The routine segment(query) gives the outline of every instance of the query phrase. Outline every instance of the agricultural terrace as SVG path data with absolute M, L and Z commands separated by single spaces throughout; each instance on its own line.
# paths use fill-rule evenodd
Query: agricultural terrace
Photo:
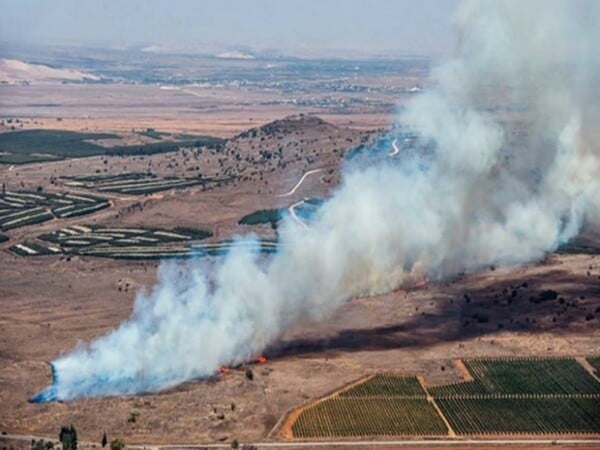
M 6 191 L 0 194 L 0 230 L 7 230 L 19 227 L 43 222 L 55 218 L 66 218 L 89 214 L 108 207 L 109 203 L 107 199 L 90 195 L 72 194 L 67 192 L 61 193 L 18 191 Z
M 449 435 L 444 419 L 456 435 L 476 436 L 509 434 L 534 435 L 562 435 L 566 434 L 595 435 L 600 433 L 600 383 L 576 358 L 483 358 L 465 360 L 464 365 L 471 375 L 472 380 L 430 387 L 423 386 L 416 377 L 403 377 L 391 374 L 378 374 L 360 383 L 315 403 L 299 412 L 291 426 L 293 436 L 299 438 L 393 436 L 426 436 Z M 600 357 L 587 359 L 598 370 Z
M 196 177 L 192 178 L 176 177 L 160 177 L 151 173 L 133 172 L 129 172 L 116 175 L 99 175 L 68 177 L 62 177 L 67 180 L 64 184 L 70 187 L 92 189 L 101 192 L 108 192 L 133 195 L 148 194 L 175 188 L 184 188 L 197 185 L 208 186 L 233 181 L 234 177 L 216 177 L 210 178 Z
M 199 242 L 213 235 L 210 231 L 185 228 L 164 229 L 124 228 L 73 225 L 54 232 L 41 235 L 35 240 L 23 242 L 12 246 L 10 250 L 21 256 L 35 256 L 53 254 L 59 254 L 102 257 L 121 259 L 159 259 L 177 257 L 196 257 L 224 255 L 235 245 L 239 247 L 247 246 L 250 250 L 268 253 L 276 251 L 277 245 L 276 241 L 244 242 L 236 243 L 230 240 L 214 243 L 205 243 Z

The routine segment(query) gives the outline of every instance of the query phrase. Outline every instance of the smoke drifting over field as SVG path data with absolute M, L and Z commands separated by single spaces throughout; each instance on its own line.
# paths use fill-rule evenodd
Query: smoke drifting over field
M 139 293 L 132 317 L 110 333 L 53 361 L 55 383 L 33 399 L 38 401 L 141 392 L 164 388 L 190 379 L 213 375 L 220 366 L 244 362 L 256 356 L 290 325 L 304 319 L 321 319 L 352 296 L 375 294 L 420 281 L 425 276 L 435 280 L 463 270 L 473 270 L 492 264 L 516 264 L 537 259 L 576 235 L 584 220 L 598 220 L 600 192 L 600 151 L 598 145 L 599 99 L 593 88 L 598 81 L 600 56 L 596 47 L 599 41 L 600 3 L 577 1 L 490 2 L 480 0 L 463 2 L 456 16 L 462 34 L 457 58 L 438 68 L 432 74 L 432 87 L 414 99 L 399 119 L 430 144 L 427 152 L 401 154 L 398 162 L 347 171 L 341 186 L 320 209 L 308 230 L 286 220 L 280 232 L 281 251 L 266 261 L 239 246 L 211 270 L 202 262 L 161 265 L 158 283 L 150 293 Z M 501 103 L 511 110 L 521 109 L 525 132 L 518 142 L 511 138 L 514 128 L 498 120 L 502 110 L 493 115 L 489 105 Z

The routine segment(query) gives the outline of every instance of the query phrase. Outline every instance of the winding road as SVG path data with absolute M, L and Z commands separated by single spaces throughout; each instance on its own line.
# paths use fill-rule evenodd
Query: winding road
M 320 169 L 315 169 L 305 172 L 304 174 L 294 187 L 288 192 L 287 193 L 278 195 L 278 197 L 287 197 L 293 195 L 295 192 L 309 175 L 320 172 L 324 170 L 323 168 L 318 168 Z
M 320 172 L 324 170 L 322 167 L 318 169 L 314 169 L 306 172 L 303 175 L 293 188 L 287 193 L 278 195 L 278 197 L 287 197 L 293 195 L 300 186 L 309 175 Z M 296 208 L 304 203 L 304 199 L 291 205 L 288 209 L 290 215 L 295 222 L 307 230 L 308 226 L 303 220 L 299 218 L 295 211 L 295 207 Z M 392 141 L 392 152 L 387 156 L 394 157 L 401 152 L 398 146 L 397 138 Z
M 295 208 L 303 204 L 305 200 L 301 200 L 301 201 L 295 203 L 288 208 L 288 209 L 293 220 L 301 226 L 306 229 L 308 229 L 308 225 L 301 219 L 298 216 L 295 211 Z
M 393 157 L 397 155 L 400 151 L 399 147 L 397 145 L 397 139 L 394 139 L 392 143 L 392 145 L 393 151 L 388 155 L 391 157 Z

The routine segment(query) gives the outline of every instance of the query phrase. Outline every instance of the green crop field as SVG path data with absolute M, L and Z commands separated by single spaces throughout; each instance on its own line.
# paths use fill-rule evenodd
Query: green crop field
M 149 194 L 170 189 L 179 189 L 199 185 L 203 186 L 231 181 L 233 177 L 223 177 L 207 178 L 197 177 L 193 178 L 175 177 L 159 177 L 151 173 L 131 172 L 117 175 L 104 175 L 69 177 L 62 177 L 67 180 L 64 184 L 70 187 L 92 189 L 102 192 L 109 192 L 134 195 Z
M 405 436 L 413 435 L 424 436 L 446 436 L 448 430 L 432 404 L 426 399 L 426 394 L 416 377 L 407 377 L 390 374 L 378 374 L 366 381 L 341 392 L 302 411 L 292 426 L 293 436 L 302 438 L 331 437 Z
M 481 359 L 465 360 L 464 363 L 474 379 L 469 381 L 429 388 L 429 392 L 437 398 L 447 396 L 484 395 L 511 394 L 528 395 L 538 394 L 542 395 L 561 394 L 600 394 L 600 385 L 574 358 L 508 358 L 506 359 Z
M 600 384 L 575 358 L 482 358 L 463 361 L 474 380 L 423 388 L 416 377 L 402 377 L 391 374 L 378 374 L 363 382 L 304 409 L 292 425 L 293 436 L 301 438 L 330 437 L 358 437 L 404 435 L 422 436 L 446 435 L 446 427 L 431 402 L 435 402 L 457 435 L 483 435 L 524 434 L 531 435 L 600 434 Z M 600 358 L 587 358 L 597 371 L 600 366 Z
M 431 403 L 424 399 L 405 398 L 400 396 L 393 396 L 385 398 L 374 398 L 368 397 L 358 398 L 337 396 L 325 400 L 303 411 L 293 425 L 292 430 L 295 437 L 304 438 L 343 437 L 394 436 L 447 436 L 447 428 Z
M 516 396 L 518 398 L 448 398 L 436 399 L 436 402 L 457 434 L 470 435 L 501 434 L 567 434 L 571 433 L 594 434 L 600 433 L 600 397 L 583 398 L 579 397 L 551 398 L 533 398 Z
M 105 149 L 101 146 L 90 141 L 98 139 L 120 138 L 116 135 L 108 133 L 82 133 L 70 131 L 54 130 L 39 130 L 18 131 L 0 134 L 0 151 L 7 154 L 0 156 L 0 162 L 13 164 L 61 159 L 68 157 L 79 157 L 103 154 Z
M 61 130 L 53 130 L 36 129 L 29 130 L 0 133 L 0 163 L 9 164 L 18 164 L 102 155 L 143 155 L 176 151 L 182 147 L 206 147 L 217 148 L 223 145 L 225 140 L 210 136 L 188 136 L 184 139 L 169 141 L 163 141 L 137 145 L 105 147 L 93 141 L 103 139 L 120 139 L 119 135 L 108 133 L 85 133 Z
M 575 358 L 500 358 L 464 360 L 464 364 L 474 380 L 428 388 L 436 402 L 454 429 L 458 434 L 475 435 L 512 433 L 519 434 L 554 434 L 577 433 L 593 434 L 600 433 L 600 384 Z
M 418 398 L 426 398 L 426 393 L 416 377 L 403 377 L 391 374 L 378 374 L 368 380 L 340 393 L 340 397 L 365 397 L 388 396 L 398 396 Z
M 90 195 L 78 195 L 67 193 L 34 192 L 24 191 L 7 191 L 0 194 L 0 230 L 7 230 L 33 224 L 44 222 L 55 217 L 65 218 L 89 214 L 110 206 L 107 199 Z

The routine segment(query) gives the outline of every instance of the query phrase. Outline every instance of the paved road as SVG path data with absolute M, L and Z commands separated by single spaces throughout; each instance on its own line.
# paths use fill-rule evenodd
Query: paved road
M 446 446 L 454 448 L 467 448 L 471 446 L 483 446 L 498 447 L 519 445 L 534 448 L 538 446 L 559 446 L 563 445 L 587 447 L 600 447 L 600 439 L 480 439 L 482 440 L 457 438 L 455 439 L 433 440 L 397 440 L 381 441 L 371 440 L 307 441 L 286 441 L 258 442 L 252 443 L 257 449 L 286 448 L 308 448 L 329 447 L 333 446 L 362 448 L 371 447 L 413 447 Z M 180 444 L 175 443 L 166 445 L 138 444 L 126 445 L 129 449 L 165 450 L 175 448 L 195 449 L 208 448 L 231 448 L 231 443 L 205 444 Z M 0 435 L 0 438 L 23 441 L 27 441 L 43 439 L 49 441 L 57 442 L 57 439 L 30 435 L 12 434 Z M 80 447 L 101 447 L 99 442 L 79 441 Z

